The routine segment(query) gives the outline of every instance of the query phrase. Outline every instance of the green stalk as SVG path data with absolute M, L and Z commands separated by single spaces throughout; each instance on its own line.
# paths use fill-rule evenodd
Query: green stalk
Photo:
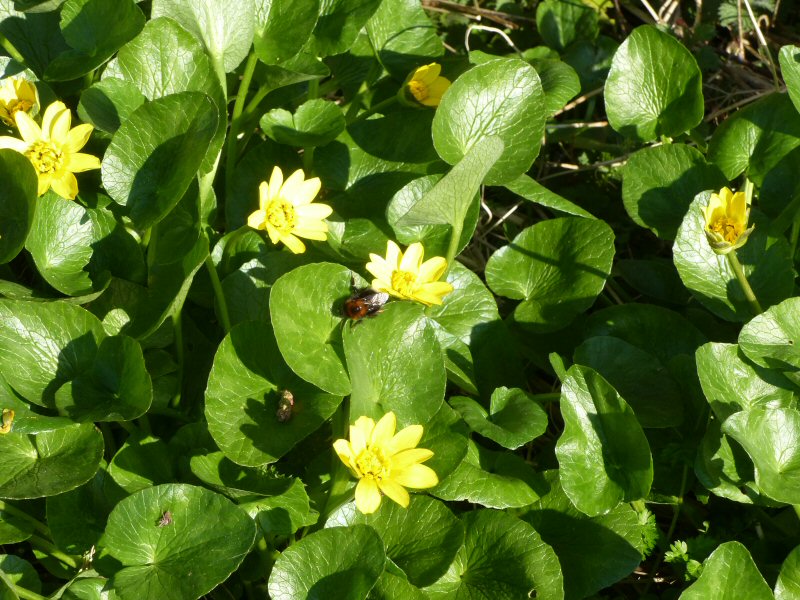
M 21 587 L 7 580 L 6 579 L 5 583 L 11 586 L 12 591 L 21 599 L 26 600 L 47 600 L 46 597 Z
M 173 408 L 179 406 L 182 394 L 182 385 L 184 369 L 184 353 L 182 327 L 182 309 L 176 312 L 172 317 L 173 325 L 175 352 L 178 363 L 178 388 L 176 393 L 170 403 Z
M 326 499 L 317 522 L 317 526 L 323 525 L 329 514 L 348 499 L 351 494 L 346 491 L 351 478 L 350 473 L 334 451 L 332 451 L 332 464 L 330 485 Z M 345 399 L 334 414 L 332 421 L 332 430 L 335 438 L 346 438 L 349 426 L 349 399 Z
M 21 65 L 26 66 L 24 67 L 29 68 L 23 56 L 22 55 L 8 38 L 1 33 L 0 34 L 0 46 L 7 52 L 10 57 Z
M 80 569 L 82 565 L 77 559 L 62 552 L 52 543 L 36 535 L 32 535 L 28 540 L 33 547 L 41 551 L 58 560 L 67 566 L 76 569 Z
M 231 330 L 231 325 L 226 300 L 224 295 L 216 268 L 210 255 L 206 257 L 205 264 L 209 274 L 214 292 L 217 301 L 223 328 L 226 334 Z
M 732 250 L 725 255 L 732 270 L 744 294 L 747 301 L 755 315 L 761 314 L 763 310 L 754 293 L 746 277 L 741 264 L 739 261 L 735 250 Z
M 365 120 L 371 115 L 382 111 L 386 108 L 391 106 L 397 102 L 397 96 L 393 96 L 388 98 L 364 111 L 355 118 L 348 122 L 348 126 L 358 123 Z
M 0 510 L 20 519 L 24 520 L 32 525 L 34 529 L 47 536 L 50 536 L 49 528 L 37 519 L 26 512 L 0 499 Z
M 232 188 L 233 174 L 238 154 L 237 148 L 239 129 L 241 123 L 240 118 L 245 106 L 245 102 L 247 95 L 258 60 L 253 50 L 248 57 L 234 104 L 230 127 L 227 142 L 226 166 L 225 181 L 226 196 L 228 196 Z

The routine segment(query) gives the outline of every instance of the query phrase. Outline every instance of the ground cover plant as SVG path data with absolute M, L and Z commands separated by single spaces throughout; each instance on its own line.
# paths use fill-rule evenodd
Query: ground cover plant
M 773 0 L 664 1 L 533 0 L 0 0 L 0 599 L 302 599 L 792 599 L 800 598 L 800 299 L 795 284 L 800 218 L 800 13 Z

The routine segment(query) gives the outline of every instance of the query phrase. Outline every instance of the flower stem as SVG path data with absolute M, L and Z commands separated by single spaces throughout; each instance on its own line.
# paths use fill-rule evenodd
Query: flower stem
M 72 568 L 77 569 L 81 568 L 81 563 L 75 558 L 66 554 L 58 549 L 54 544 L 36 535 L 32 535 L 28 541 L 36 548 L 46 553 L 52 557 L 57 559 L 65 565 Z
M 6 584 L 10 584 L 12 590 L 20 599 L 25 600 L 47 600 L 46 597 L 16 585 L 12 582 L 6 580 Z
M 231 325 L 226 300 L 224 294 L 216 268 L 210 255 L 205 258 L 205 264 L 209 274 L 214 292 L 216 298 L 223 327 L 226 334 L 231 330 Z
M 15 506 L 0 499 L 0 512 L 6 512 L 11 515 L 30 523 L 34 529 L 45 535 L 49 536 L 50 534 L 48 527 L 31 515 Z
M 7 37 L 0 33 L 0 45 L 8 54 L 11 58 L 24 67 L 29 68 L 24 58 L 11 41 Z
M 237 148 L 239 129 L 241 122 L 240 118 L 245 105 L 246 98 L 258 60 L 254 51 L 251 51 L 248 57 L 237 93 L 231 118 L 230 128 L 227 141 L 225 182 L 226 196 L 229 196 L 232 188 L 233 176 L 236 160 L 238 156 L 238 152 Z
M 391 106 L 397 102 L 396 96 L 393 96 L 382 101 L 366 110 L 353 119 L 348 124 L 348 126 L 358 123 L 365 120 L 370 116 L 378 112 L 380 112 L 384 109 Z
M 747 301 L 755 315 L 761 314 L 763 310 L 754 293 L 746 277 L 741 264 L 739 261 L 735 250 L 732 250 L 724 256 L 726 256 L 729 264 L 744 294 Z

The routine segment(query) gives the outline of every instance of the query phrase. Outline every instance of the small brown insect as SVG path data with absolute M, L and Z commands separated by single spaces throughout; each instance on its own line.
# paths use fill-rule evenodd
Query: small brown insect
M 278 407 L 276 414 L 277 420 L 281 423 L 285 423 L 289 421 L 293 415 L 294 397 L 292 393 L 288 390 L 282 390 L 280 400 L 279 398 Z
M 172 515 L 170 511 L 165 511 L 162 515 L 160 519 L 157 524 L 158 527 L 164 527 L 172 524 L 173 522 Z
M 353 294 L 345 301 L 344 308 L 344 314 L 355 322 L 367 317 L 372 317 L 382 312 L 384 305 L 389 301 L 389 294 L 383 292 L 379 292 L 369 287 L 359 289 L 353 288 Z

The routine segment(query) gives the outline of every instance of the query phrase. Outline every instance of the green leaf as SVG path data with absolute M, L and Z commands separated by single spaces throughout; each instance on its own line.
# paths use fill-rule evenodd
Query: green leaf
M 34 527 L 32 522 L 11 513 L 4 509 L 0 509 L 0 545 L 13 544 L 25 541 L 30 538 L 34 531 Z
M 800 298 L 790 298 L 768 310 L 754 318 L 743 327 L 739 335 L 739 345 L 746 356 L 758 365 L 770 369 L 794 372 L 800 369 L 800 352 L 797 348 L 800 341 Z
M 521 457 L 511 453 L 490 451 L 470 441 L 466 457 L 453 472 L 446 477 L 440 478 L 440 484 L 430 492 L 437 497 L 449 501 L 463 501 L 499 509 L 527 506 L 537 500 L 543 489 L 543 480 Z M 435 468 L 430 461 L 428 465 Z
M 426 589 L 430 596 L 439 599 L 483 598 L 490 597 L 494 600 L 516 600 L 533 596 L 539 600 L 562 600 L 564 596 L 562 575 L 558 559 L 550 546 L 543 542 L 538 533 L 529 525 L 506 513 L 492 510 L 478 510 L 465 513 L 461 518 L 466 530 L 465 540 L 447 574 L 435 584 Z
M 525 62 L 515 58 L 499 58 L 472 68 L 457 79 L 445 93 L 434 117 L 432 134 L 435 148 L 441 158 L 450 164 L 457 164 L 481 139 L 496 135 L 504 144 L 502 154 L 486 176 L 486 184 L 497 185 L 512 181 L 528 170 L 539 152 L 547 113 L 542 85 L 536 70 Z
M 774 590 L 776 600 L 792 600 L 800 596 L 800 547 L 796 547 L 784 560 Z
M 46 67 L 45 76 L 48 80 L 67 81 L 86 75 L 102 65 L 125 44 L 136 36 L 145 25 L 145 16 L 132 0 L 67 0 L 62 7 L 60 26 L 65 40 L 73 49 L 59 55 Z
M 695 459 L 694 470 L 699 482 L 715 495 L 744 504 L 752 504 L 756 500 L 764 501 L 755 484 L 754 466 L 744 450 L 737 442 L 721 432 L 719 419 L 710 419 Z
M 270 326 L 265 322 L 254 321 L 240 324 L 233 328 L 220 345 L 215 356 L 206 391 L 205 414 L 210 432 L 225 455 L 240 465 L 257 466 L 276 461 L 301 440 L 319 428 L 333 413 L 343 398 L 324 392 L 296 376 L 283 361 Z M 277 415 L 279 402 L 285 390 L 293 396 L 293 406 L 290 420 L 282 422 Z
M 11 149 L 0 149 L 0 180 L 5 182 L 0 191 L 0 264 L 8 263 L 20 252 L 31 229 L 35 214 L 38 182 L 37 176 L 30 161 L 23 155 Z
M 509 389 L 501 386 L 492 393 L 490 408 L 488 412 L 476 401 L 466 397 L 455 397 L 450 400 L 451 405 L 458 411 L 473 431 L 509 449 L 515 449 L 543 434 L 547 428 L 547 415 L 543 408 L 528 394 L 522 390 L 515 388 Z
M 486 266 L 486 281 L 495 294 L 522 301 L 515 310 L 515 319 L 542 332 L 560 329 L 593 304 L 597 295 L 601 292 L 610 273 L 614 252 L 614 233 L 604 221 L 571 217 L 543 221 L 525 229 L 508 245 L 501 248 L 491 256 Z
M 621 504 L 607 514 L 588 518 L 574 507 L 560 485 L 557 470 L 551 470 L 544 473 L 551 490 L 533 505 L 531 511 L 520 517 L 532 526 L 553 549 L 558 557 L 563 572 L 565 597 L 572 599 L 585 598 L 613 584 L 633 572 L 642 560 L 642 525 L 637 514 L 629 505 Z
M 710 192 L 702 192 L 695 197 L 678 231 L 673 250 L 673 261 L 684 284 L 704 306 L 723 319 L 742 322 L 750 319 L 752 311 L 725 256 L 714 253 L 704 234 L 705 222 L 702 210 L 709 202 Z M 785 238 L 769 238 L 764 224 L 756 222 L 756 226 L 745 245 L 736 251 L 737 257 L 742 264 L 744 272 L 756 297 L 764 308 L 782 301 L 792 295 L 794 275 L 789 248 Z
M 17 596 L 16 585 L 24 590 L 38 594 L 41 590 L 41 582 L 38 574 L 34 566 L 27 561 L 15 555 L 0 554 L 0 600 L 18 600 L 19 597 L 25 598 L 30 596 Z M 7 587 L 9 583 L 14 587 Z
M 709 143 L 708 158 L 721 169 L 728 180 L 733 180 L 743 172 L 756 186 L 760 186 L 766 175 L 780 160 L 792 150 L 800 145 L 800 115 L 786 94 L 775 93 L 755 102 L 736 112 L 723 122 L 715 131 Z
M 470 208 L 475 204 L 475 197 L 484 178 L 503 152 L 503 144 L 498 137 L 488 137 L 477 142 L 456 165 L 427 192 L 416 201 L 407 206 L 404 213 L 395 215 L 392 220 L 399 226 L 449 225 L 452 229 L 448 251 L 448 258 L 454 258 L 456 250 L 461 247 L 461 237 Z
M 435 471 L 441 481 L 456 469 L 462 462 L 468 452 L 468 441 L 469 429 L 459 415 L 444 401 L 440 408 L 424 428 L 424 435 L 418 446 L 431 450 L 434 454 L 425 464 Z
M 800 47 L 787 45 L 781 48 L 779 54 L 779 60 L 781 68 L 781 72 L 787 88 L 788 93 L 796 109 L 800 112 Z
M 163 483 L 169 483 L 175 479 L 169 449 L 166 443 L 155 437 L 146 435 L 142 433 L 132 433 L 114 456 L 109 465 L 108 472 L 116 484 L 129 494 Z
M 286 362 L 294 372 L 309 382 L 330 393 L 342 396 L 349 394 L 351 389 L 341 344 L 343 309 L 343 302 L 351 293 L 351 272 L 343 266 L 325 263 L 300 266 L 275 281 L 270 294 L 270 316 L 279 348 Z
M 722 424 L 722 431 L 740 443 L 751 458 L 755 466 L 755 480 L 759 488 L 764 494 L 777 501 L 792 504 L 800 503 L 800 450 L 796 442 L 800 433 L 800 411 L 793 408 L 763 408 L 759 407 L 735 413 Z
M 723 421 L 736 412 L 758 407 L 769 408 L 794 408 L 795 402 L 791 384 L 777 373 L 758 367 L 747 361 L 737 345 L 711 342 L 697 349 L 696 358 L 698 375 L 705 395 L 718 420 Z
M 383 542 L 374 529 L 366 525 L 355 525 L 351 527 L 336 527 L 324 529 L 306 536 L 283 551 L 275 563 L 269 578 L 269 595 L 274 600 L 294 600 L 302 597 L 333 598 L 337 597 L 364 598 L 383 571 L 386 558 Z
M 635 29 L 622 44 L 615 53 L 605 86 L 605 103 L 609 122 L 613 129 L 628 137 L 643 141 L 651 141 L 663 136 L 673 137 L 692 129 L 701 122 L 704 112 L 701 71 L 690 51 L 671 35 L 662 32 L 653 26 L 643 25 Z
M 276 108 L 265 114 L 260 121 L 261 128 L 268 137 L 281 144 L 304 147 L 325 145 L 335 139 L 345 128 L 345 120 L 341 109 L 333 102 L 320 99 L 312 99 L 301 105 L 293 114 L 284 109 Z
M 0 34 L 7 38 L 13 46 L 23 57 L 27 66 L 41 78 L 49 62 L 68 48 L 59 28 L 59 12 L 54 10 L 55 6 L 49 8 L 49 12 L 42 14 L 27 14 L 17 11 L 14 0 L 0 0 Z
M 142 490 L 120 501 L 109 516 L 102 547 L 124 566 L 113 575 L 110 583 L 120 600 L 137 600 L 157 597 L 163 600 L 183 600 L 202 596 L 224 581 L 240 564 L 251 547 L 256 533 L 254 524 L 244 511 L 222 496 L 205 489 L 185 484 L 166 484 Z M 165 517 L 167 512 L 170 516 L 169 523 Z
M 241 506 L 256 520 L 263 531 L 273 535 L 291 535 L 303 527 L 309 526 L 316 523 L 319 515 L 316 511 L 310 508 L 309 497 L 301 480 L 297 478 L 291 480 L 288 488 L 280 493 L 269 496 L 263 496 L 249 502 L 240 502 Z
M 315 27 L 319 15 L 320 5 L 320 0 L 269 0 L 262 3 L 256 3 L 257 23 L 253 42 L 256 55 L 261 61 L 267 64 L 279 64 L 295 56 L 308 41 Z M 267 13 L 262 15 L 257 14 L 263 10 Z M 258 5 L 263 4 L 264 8 Z
M 536 15 L 536 21 L 537 29 L 543 40 L 548 46 L 560 52 L 564 50 L 574 42 L 580 40 L 592 41 L 597 38 L 599 31 L 599 19 L 598 12 L 589 5 L 561 0 L 545 0 L 537 6 Z
M 145 97 L 133 83 L 120 79 L 109 77 L 94 84 L 82 92 L 78 109 L 78 114 L 83 121 L 90 123 L 100 130 L 112 134 L 120 127 L 121 123 L 128 119 L 133 112 L 145 102 Z
M 101 467 L 90 481 L 71 491 L 48 497 L 46 505 L 47 525 L 53 537 L 54 543 L 61 549 L 71 554 L 82 555 L 98 543 L 103 534 L 108 516 L 115 504 L 126 495 L 118 488 L 105 469 Z
M 116 421 L 131 420 L 142 415 L 149 409 L 153 396 L 151 378 L 147 371 L 141 346 L 133 339 L 123 335 L 104 338 L 98 347 L 96 356 L 90 368 L 83 372 L 59 389 L 55 396 L 55 405 L 61 414 L 65 414 L 77 421 Z
M 194 92 L 185 92 L 159 98 L 144 104 L 133 112 L 130 117 L 116 132 L 103 160 L 102 177 L 104 187 L 115 201 L 126 208 L 127 213 L 137 227 L 145 229 L 160 221 L 176 206 L 196 175 L 217 128 L 217 108 L 208 96 Z
M 224 74 L 233 71 L 247 55 L 253 41 L 255 21 L 255 8 L 253 0 L 153 0 L 151 19 L 166 16 L 173 19 L 202 42 L 211 57 L 220 80 L 224 84 Z
M 540 77 L 545 97 L 545 104 L 547 113 L 550 117 L 563 108 L 569 101 L 580 93 L 581 87 L 579 77 L 573 68 L 566 63 L 555 59 L 544 58 L 531 60 L 530 64 L 536 69 Z
M 562 384 L 561 410 L 564 421 L 564 430 L 556 445 L 556 454 L 560 467 L 560 480 L 566 494 L 578 510 L 591 517 L 608 513 L 621 503 L 647 497 L 653 478 L 653 463 L 648 442 L 634 413 L 625 401 L 608 382 L 590 368 L 574 365 L 567 372 L 567 377 Z
M 619 338 L 610 336 L 598 336 L 586 339 L 574 352 L 574 362 L 591 368 L 596 371 L 613 386 L 632 408 L 642 427 L 651 428 L 676 427 L 682 423 L 684 416 L 684 392 L 669 371 L 666 365 L 648 351 L 637 347 Z
M 100 320 L 82 308 L 64 303 L 38 303 L 4 300 L 0 304 L 0 371 L 7 382 L 20 396 L 33 403 L 53 408 L 56 389 L 83 372 L 90 369 L 101 341 L 105 337 Z
M 69 425 L 57 430 L 31 435 L 24 434 L 12 428 L 10 433 L 0 436 L 0 453 L 3 457 L 4 466 L 0 474 L 0 498 L 24 499 L 57 495 L 75 488 L 89 480 L 97 470 L 101 461 L 104 447 L 102 434 L 90 423 Z
M 443 355 L 432 326 L 424 316 L 421 305 L 408 302 L 391 302 L 375 319 L 368 319 L 356 326 L 345 324 L 343 334 L 344 352 L 352 385 L 350 412 L 354 419 L 362 415 L 378 418 L 387 412 L 394 411 L 400 427 L 413 424 L 426 424 L 439 409 L 443 401 L 446 381 Z
M 65 586 L 63 594 L 60 596 L 61 600 L 104 600 L 104 596 L 107 592 L 106 587 L 109 581 L 104 578 L 86 576 L 82 578 L 80 575 Z M 89 573 L 93 573 L 90 569 Z
M 344 53 L 352 47 L 360 31 L 381 4 L 381 0 L 320 0 L 320 14 L 313 33 L 311 47 L 318 57 L 324 57 Z
M 774 596 L 755 564 L 747 548 L 737 541 L 731 541 L 720 545 L 703 563 L 703 569 L 698 580 L 686 589 L 680 596 L 680 600 L 707 600 L 711 598 L 718 600 L 737 600 L 744 598 L 751 600 L 773 600 Z
M 419 0 L 398 0 L 390 2 L 383 2 L 365 26 L 371 44 L 375 50 L 377 57 L 386 70 L 393 76 L 402 80 L 412 71 L 421 64 L 431 62 L 444 54 L 444 46 L 438 35 L 434 24 L 424 11 Z
M 678 229 L 694 197 L 701 192 L 707 190 L 717 191 L 727 184 L 727 180 L 717 166 L 708 164 L 702 154 L 693 147 L 682 144 L 669 144 L 639 150 L 630 156 L 623 170 L 623 184 L 622 193 L 626 211 L 637 224 L 650 229 L 662 239 L 674 239 Z
M 562 213 L 566 214 L 594 219 L 595 217 L 582 208 L 546 188 L 527 175 L 525 173 L 515 180 L 505 185 L 506 189 L 518 195 L 527 200 Z
M 386 550 L 387 557 L 404 572 L 410 582 L 419 587 L 432 584 L 444 574 L 464 541 L 464 526 L 443 503 L 428 497 L 414 494 L 408 507 L 404 508 L 393 502 L 386 502 L 375 515 L 364 515 L 357 510 L 354 502 L 346 504 L 330 517 L 325 527 L 340 526 L 369 525 L 380 535 Z

